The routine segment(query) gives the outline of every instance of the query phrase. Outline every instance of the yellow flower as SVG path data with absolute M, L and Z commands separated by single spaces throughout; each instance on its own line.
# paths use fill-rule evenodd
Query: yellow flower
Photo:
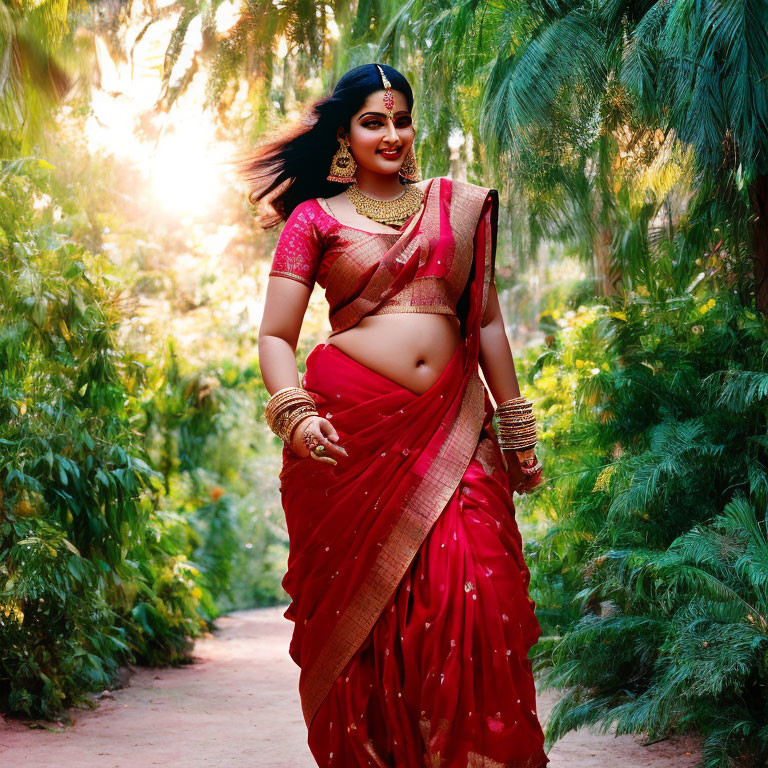
M 594 310 L 590 310 L 582 312 L 579 316 L 574 319 L 573 324 L 577 327 L 584 328 L 590 325 L 594 322 L 596 318 L 596 314 Z
M 538 386 L 541 390 L 546 391 L 550 391 L 555 390 L 558 386 L 558 381 L 556 376 L 545 376 L 538 380 Z

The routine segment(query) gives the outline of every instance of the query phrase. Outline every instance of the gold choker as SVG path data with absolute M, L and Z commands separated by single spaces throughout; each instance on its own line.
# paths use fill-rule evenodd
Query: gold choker
M 424 192 L 414 184 L 407 185 L 404 193 L 399 197 L 392 200 L 381 200 L 369 197 L 360 190 L 356 183 L 352 183 L 345 191 L 350 200 L 358 213 L 382 224 L 401 226 L 420 206 L 424 197 Z

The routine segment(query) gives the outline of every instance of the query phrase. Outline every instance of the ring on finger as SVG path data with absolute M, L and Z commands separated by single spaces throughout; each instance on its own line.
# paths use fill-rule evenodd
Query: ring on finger
M 337 465 L 337 461 L 333 458 L 324 454 L 325 449 L 324 446 L 319 446 L 310 451 L 310 457 L 315 460 L 326 463 L 329 463 L 333 465 Z

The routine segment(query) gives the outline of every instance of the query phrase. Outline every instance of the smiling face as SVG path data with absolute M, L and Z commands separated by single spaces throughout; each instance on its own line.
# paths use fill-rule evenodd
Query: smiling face
M 390 175 L 399 171 L 414 141 L 415 133 L 412 119 L 405 96 L 400 92 L 393 89 L 394 103 L 392 121 L 387 116 L 383 98 L 386 91 L 382 89 L 369 95 L 361 109 L 352 116 L 348 138 L 351 152 L 358 165 L 374 173 Z

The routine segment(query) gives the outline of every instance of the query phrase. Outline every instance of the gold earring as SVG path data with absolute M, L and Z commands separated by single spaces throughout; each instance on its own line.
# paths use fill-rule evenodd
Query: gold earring
M 417 163 L 413 147 L 412 145 L 404 160 L 399 172 L 399 175 L 408 181 L 415 182 L 421 181 L 421 175 Z
M 339 139 L 339 147 L 333 156 L 327 180 L 342 183 L 353 183 L 355 180 L 355 173 L 357 166 L 353 156 L 349 150 L 347 142 L 343 139 Z

